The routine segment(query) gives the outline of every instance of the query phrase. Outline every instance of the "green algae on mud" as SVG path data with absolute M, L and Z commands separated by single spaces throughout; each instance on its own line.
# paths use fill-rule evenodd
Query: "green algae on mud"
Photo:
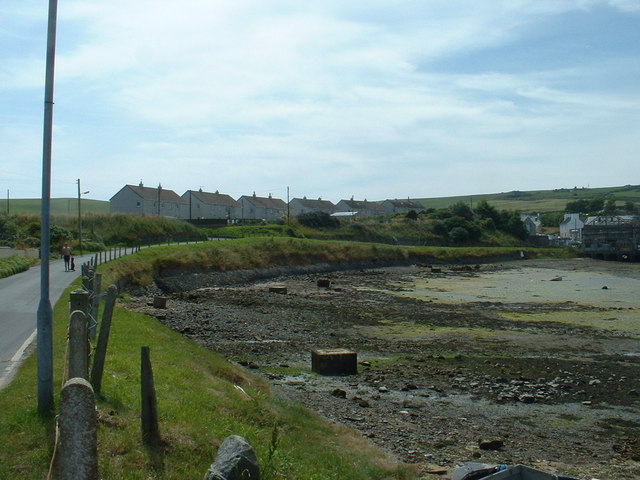
M 549 323 L 560 323 L 582 327 L 607 330 L 633 337 L 640 338 L 640 312 L 635 309 L 620 311 L 603 311 L 599 310 L 593 311 L 562 311 L 523 313 L 516 312 L 502 313 L 501 316 L 515 322 L 538 322 L 542 324 Z

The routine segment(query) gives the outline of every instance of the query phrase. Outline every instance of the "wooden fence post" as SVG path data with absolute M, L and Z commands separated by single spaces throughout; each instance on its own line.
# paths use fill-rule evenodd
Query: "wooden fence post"
M 111 322 L 117 294 L 117 289 L 115 285 L 112 285 L 108 288 L 105 300 L 105 305 L 102 318 L 98 340 L 93 360 L 91 372 L 91 383 L 97 395 L 101 390 L 101 385 L 110 331 Z
M 82 311 L 76 310 L 71 315 L 68 331 L 68 341 L 67 378 L 73 378 L 77 377 L 85 379 L 88 379 L 89 346 L 87 332 L 87 317 Z
M 98 318 L 101 284 L 102 274 L 96 273 L 93 278 L 92 287 L 90 294 L 91 296 L 90 322 L 89 327 L 89 336 L 92 340 L 96 338 L 97 324 Z
M 150 358 L 150 350 L 148 346 L 141 346 L 141 413 L 142 439 L 144 443 L 150 446 L 154 446 L 159 444 L 160 438 L 158 423 L 157 401 Z
M 82 290 L 75 290 L 70 293 L 70 313 L 78 310 L 88 315 L 90 310 L 89 305 L 89 292 L 81 289 Z

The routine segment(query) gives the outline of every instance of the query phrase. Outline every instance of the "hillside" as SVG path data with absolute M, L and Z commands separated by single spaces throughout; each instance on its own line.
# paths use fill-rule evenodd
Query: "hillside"
M 543 213 L 564 210 L 566 203 L 580 199 L 592 199 L 596 198 L 615 199 L 618 203 L 631 202 L 640 202 L 640 185 L 628 185 L 624 186 L 590 188 L 565 188 L 550 190 L 524 191 L 514 191 L 498 193 L 447 197 L 413 199 L 419 202 L 427 208 L 445 208 L 458 202 L 473 205 L 483 200 L 489 203 L 497 209 L 516 210 L 526 213 Z
M 485 200 L 499 210 L 515 210 L 525 213 L 542 213 L 558 211 L 564 211 L 566 203 L 578 199 L 613 198 L 620 204 L 628 201 L 633 202 L 640 202 L 640 185 L 587 188 L 583 187 L 565 188 L 551 190 L 517 191 L 483 194 L 432 198 L 428 197 L 412 199 L 422 204 L 426 208 L 445 208 L 459 202 L 466 203 L 472 207 L 480 201 Z M 11 214 L 40 213 L 40 199 L 10 199 L 9 204 L 9 210 Z M 77 215 L 77 198 L 60 198 L 51 200 L 51 214 L 56 215 Z M 83 213 L 109 213 L 109 201 L 82 199 L 81 209 Z M 7 209 L 7 199 L 0 199 L 0 212 L 5 213 Z
M 9 214 L 40 214 L 41 206 L 41 202 L 39 198 L 33 199 L 9 199 Z M 70 215 L 77 216 L 78 212 L 78 202 L 77 198 L 57 198 L 51 200 L 51 215 Z M 109 202 L 83 198 L 81 202 L 81 209 L 83 214 L 88 213 L 109 213 Z M 0 213 L 7 213 L 7 199 L 0 199 Z

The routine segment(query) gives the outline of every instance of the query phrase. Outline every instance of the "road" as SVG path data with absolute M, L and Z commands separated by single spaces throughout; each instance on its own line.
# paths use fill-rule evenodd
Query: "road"
M 27 271 L 0 280 L 0 389 L 10 382 L 28 347 L 36 341 L 37 311 L 40 300 L 40 265 L 31 268 Z M 76 272 L 65 272 L 62 259 L 50 263 L 50 299 L 52 307 L 72 281 L 80 275 L 80 265 L 84 261 L 82 257 L 76 255 Z

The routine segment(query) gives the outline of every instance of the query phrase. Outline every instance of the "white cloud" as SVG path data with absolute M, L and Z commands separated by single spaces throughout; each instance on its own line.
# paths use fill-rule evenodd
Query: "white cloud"
M 547 18 L 578 11 L 586 15 L 607 4 L 624 13 L 633 11 L 634 2 L 594 0 L 443 1 L 372 1 L 364 3 L 329 1 L 219 1 L 113 0 L 109 2 L 65 2 L 59 5 L 58 52 L 56 75 L 56 149 L 60 167 L 56 171 L 63 188 L 65 176 L 92 178 L 97 167 L 111 166 L 93 181 L 105 186 L 90 189 L 107 199 L 125 183 L 161 183 L 180 192 L 204 183 L 215 191 L 218 182 L 238 194 L 290 184 L 336 199 L 354 194 L 375 198 L 428 194 L 430 188 L 482 191 L 510 181 L 500 170 L 518 172 L 535 159 L 541 170 L 555 173 L 559 160 L 615 148 L 624 163 L 639 142 L 626 133 L 637 126 L 638 97 L 630 88 L 608 89 L 609 78 L 636 78 L 628 63 L 629 51 L 619 58 L 609 58 L 604 75 L 602 63 L 573 64 L 569 58 L 562 69 L 527 63 L 526 51 L 518 68 L 472 72 L 441 69 L 442 63 L 470 54 L 481 63 L 486 49 L 504 51 L 544 30 Z M 6 111 L 25 104 L 27 96 L 42 99 L 43 68 L 42 51 L 34 48 L 21 55 L 16 48 L 0 55 L 0 105 Z M 42 25 L 43 18 L 33 13 L 39 2 L 32 2 L 20 18 L 25 25 Z M 22 140 L 10 150 L 19 157 L 32 150 Z M 14 123 L 16 113 L 0 115 L 0 126 Z M 11 144 L 9 132 L 0 129 L 0 147 Z M 12 20 L 15 14 L 0 7 L 0 19 Z M 37 129 L 41 123 L 40 112 L 32 115 Z M 613 138 L 625 146 L 614 147 Z

